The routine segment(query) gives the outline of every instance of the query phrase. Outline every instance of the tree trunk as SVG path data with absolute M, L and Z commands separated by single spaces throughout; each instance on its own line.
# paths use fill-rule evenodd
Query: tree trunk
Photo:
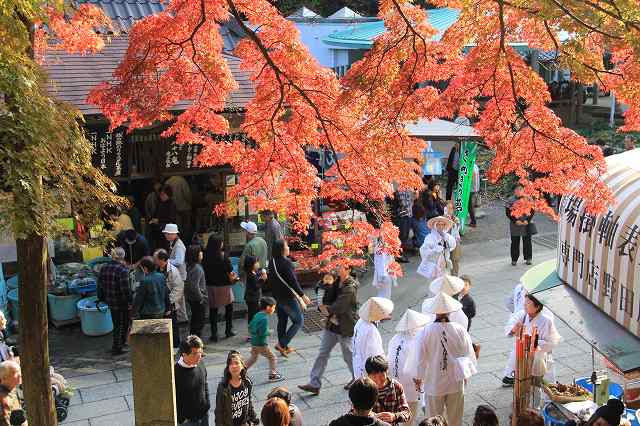
M 19 298 L 20 314 L 19 322 L 20 332 L 20 357 L 22 373 L 24 380 L 25 411 L 30 425 L 45 426 L 57 426 L 57 420 L 53 400 L 49 368 L 48 335 L 47 302 L 47 270 L 48 256 L 45 237 L 32 234 L 25 238 L 17 240 L 17 255 L 20 278 Z

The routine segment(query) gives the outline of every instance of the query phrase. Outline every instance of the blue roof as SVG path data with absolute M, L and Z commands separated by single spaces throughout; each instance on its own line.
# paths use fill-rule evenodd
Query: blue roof
M 337 32 L 323 38 L 323 42 L 332 46 L 340 47 L 348 49 L 370 49 L 373 45 L 374 39 L 386 31 L 383 20 L 356 24 L 350 29 Z M 442 35 L 449 27 L 455 23 L 458 18 L 460 11 L 456 9 L 448 8 L 440 8 L 436 9 L 431 9 L 426 11 L 429 24 L 439 32 L 432 39 L 439 40 Z

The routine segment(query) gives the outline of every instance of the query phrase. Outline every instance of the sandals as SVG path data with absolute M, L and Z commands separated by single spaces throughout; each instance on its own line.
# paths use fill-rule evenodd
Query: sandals
M 277 344 L 276 343 L 275 348 L 283 357 L 288 357 L 288 353 L 287 349 L 279 345 L 281 344 Z

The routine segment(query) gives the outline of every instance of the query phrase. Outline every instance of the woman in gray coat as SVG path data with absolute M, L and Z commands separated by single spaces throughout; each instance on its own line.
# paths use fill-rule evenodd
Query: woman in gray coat
M 506 214 L 509 219 L 511 242 L 511 255 L 512 265 L 516 265 L 520 255 L 520 238 L 523 242 L 523 255 L 526 265 L 532 265 L 532 245 L 531 236 L 537 233 L 535 225 L 532 221 L 533 211 L 530 214 L 517 217 L 513 216 L 511 211 L 514 205 L 520 198 L 524 197 L 524 187 L 518 183 L 514 190 L 514 197 L 506 204 Z

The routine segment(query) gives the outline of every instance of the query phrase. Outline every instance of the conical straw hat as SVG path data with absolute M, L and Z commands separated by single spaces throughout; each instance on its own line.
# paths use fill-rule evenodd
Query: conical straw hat
M 427 226 L 431 229 L 435 229 L 436 224 L 440 223 L 444 223 L 446 227 L 445 229 L 448 230 L 454 225 L 454 222 L 446 217 L 442 216 L 437 216 L 427 221 Z
M 450 296 L 441 292 L 436 295 L 428 306 L 426 314 L 448 314 L 460 310 L 462 307 L 461 303 L 456 300 Z
M 451 296 L 455 295 L 459 293 L 463 290 L 464 286 L 464 281 L 460 278 L 450 275 L 444 275 L 433 280 L 430 285 L 430 290 L 432 294 L 438 294 L 439 292 L 443 292 Z
M 413 310 L 407 309 L 394 329 L 398 332 L 405 332 L 415 330 L 421 328 L 429 322 L 429 317 Z
M 360 318 L 369 322 L 375 322 L 387 318 L 389 318 L 393 310 L 394 305 L 392 301 L 388 299 L 379 297 L 371 297 L 363 304 L 359 310 L 359 314 Z

